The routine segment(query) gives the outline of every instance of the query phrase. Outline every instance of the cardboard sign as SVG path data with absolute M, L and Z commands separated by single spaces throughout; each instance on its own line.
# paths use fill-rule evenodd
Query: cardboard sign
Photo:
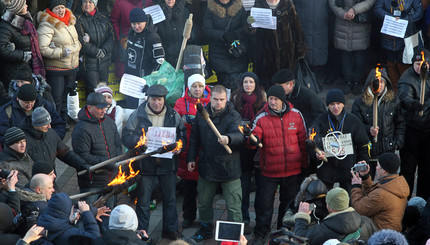
M 323 142 L 324 151 L 327 157 L 341 156 L 354 154 L 354 150 L 353 145 L 352 138 L 350 133 L 346 134 L 339 134 L 336 139 L 336 136 L 332 135 L 328 137 L 324 137 L 322 138 Z

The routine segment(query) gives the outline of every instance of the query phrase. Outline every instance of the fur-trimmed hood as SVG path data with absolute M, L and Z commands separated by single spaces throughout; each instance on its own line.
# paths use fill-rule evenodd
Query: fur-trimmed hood
M 40 24 L 44 22 L 46 22 L 53 26 L 53 27 L 57 29 L 61 29 L 65 27 L 66 25 L 65 23 L 47 13 L 46 11 L 47 10 L 38 12 L 37 17 L 37 22 Z M 67 9 L 65 10 L 70 12 L 70 15 L 69 26 L 71 25 L 75 25 L 76 23 L 76 18 L 69 8 L 65 8 Z
M 229 0 L 233 2 L 232 3 L 229 7 L 226 8 L 222 6 L 219 0 L 208 0 L 208 10 L 210 11 L 217 16 L 221 18 L 225 18 L 227 14 L 230 17 L 234 17 L 240 11 L 243 6 L 241 0 Z
M 313 181 L 320 180 L 315 176 L 310 176 L 306 178 L 305 178 L 300 187 L 300 189 L 296 196 L 295 201 L 295 207 L 298 207 L 300 203 L 301 202 L 306 201 L 308 202 L 314 199 L 319 198 L 325 198 L 327 191 L 325 188 L 325 193 L 317 196 L 312 196 L 314 197 L 310 199 L 308 198 L 311 193 L 308 192 L 308 188 L 311 182 Z M 324 192 L 323 190 L 319 191 L 316 192 Z M 320 183 L 323 184 L 325 186 L 323 182 Z
M 20 15 L 17 15 L 13 13 L 8 10 L 7 9 L 1 17 L 1 19 L 9 23 L 16 28 L 20 30 L 23 30 L 25 27 L 25 19 L 27 19 L 31 21 L 31 22 L 33 21 L 31 16 L 29 12 L 25 15 L 24 16 Z
M 376 70 L 372 69 L 367 77 L 363 92 L 361 96 L 361 98 L 365 104 L 367 106 L 371 106 L 373 103 L 373 99 L 374 97 L 370 87 L 371 83 L 375 77 L 376 75 Z M 388 76 L 386 69 L 380 69 L 381 74 L 381 78 L 385 81 L 386 87 L 385 91 L 383 93 L 378 100 L 378 101 L 382 101 L 389 102 L 394 100 L 395 96 L 391 81 Z
M 39 75 L 32 74 L 33 79 L 32 83 L 35 87 L 38 94 L 43 97 L 43 93 L 44 94 L 46 90 L 46 92 L 51 93 L 51 86 L 47 83 L 45 78 L 43 76 Z M 16 80 L 11 80 L 8 91 L 8 97 L 11 99 L 15 97 L 17 93 L 19 88 Z

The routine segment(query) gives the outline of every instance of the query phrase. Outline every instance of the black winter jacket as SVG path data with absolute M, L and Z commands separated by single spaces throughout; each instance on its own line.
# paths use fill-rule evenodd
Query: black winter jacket
M 102 237 L 97 238 L 94 242 L 93 244 L 96 245 L 144 245 L 147 243 L 146 242 L 138 238 L 135 231 L 129 230 L 116 230 L 118 229 L 113 230 L 109 229 L 104 232 Z
M 369 87 L 375 76 L 375 70 L 372 70 L 366 81 L 365 88 L 360 98 L 357 98 L 353 104 L 351 112 L 357 116 L 364 125 L 369 138 L 372 140 L 371 158 L 376 158 L 381 154 L 387 152 L 393 152 L 397 149 L 403 148 L 405 131 L 405 120 L 402 113 L 400 101 L 393 90 L 391 82 L 388 77 L 386 72 L 381 73 L 387 85 L 386 90 L 378 99 L 378 124 L 379 130 L 377 138 L 377 143 L 374 143 L 373 137 L 370 133 L 370 128 L 373 127 L 373 103 L 374 97 Z
M 86 164 L 86 162 L 70 149 L 58 136 L 54 130 L 50 128 L 46 133 L 40 131 L 36 129 L 32 126 L 31 117 L 27 117 L 23 122 L 21 127 L 24 132 L 26 136 L 27 146 L 27 152 L 35 162 L 40 161 L 44 161 L 50 163 L 55 171 L 55 159 L 58 158 L 65 163 L 74 168 L 78 170 L 81 170 L 81 165 Z
M 148 75 L 152 72 L 158 70 L 164 60 L 165 55 L 160 36 L 159 36 L 157 32 L 157 28 L 153 25 L 152 18 L 148 15 L 148 22 L 147 22 L 144 30 L 140 33 L 135 33 L 131 27 L 128 34 L 127 47 L 126 51 L 127 55 L 127 59 L 125 64 L 124 73 L 130 74 L 135 76 L 142 77 Z
M 15 126 L 19 127 L 27 116 L 25 112 L 21 107 L 15 97 L 12 100 L 5 104 L 0 108 L 0 141 L 2 145 L 4 142 L 4 135 L 7 129 L 11 127 Z M 62 140 L 66 134 L 65 123 L 61 117 L 55 109 L 54 105 L 41 97 L 40 95 L 37 95 L 35 103 L 33 109 L 40 107 L 44 107 L 49 113 L 52 119 L 51 126 L 55 131 Z M 9 114 L 9 110 L 10 112 L 10 117 Z
M 25 30 L 24 23 L 26 19 L 32 21 L 31 17 L 29 13 L 25 16 L 15 15 L 8 11 L 6 11 L 2 16 L 0 23 L 0 58 L 2 62 L 0 69 L 0 77 L 4 83 L 8 84 L 13 77 L 15 71 L 20 65 L 25 64 L 24 60 L 24 52 L 31 51 L 31 44 L 29 35 L 25 35 L 20 31 Z M 12 43 L 16 47 L 12 50 L 11 48 L 6 48 Z
M 414 101 L 419 102 L 421 89 L 421 81 L 419 75 L 414 71 L 413 66 L 407 70 L 403 73 L 399 80 L 397 85 L 398 91 L 398 95 L 401 102 L 404 117 L 405 117 L 407 127 L 408 127 L 424 132 L 430 132 L 430 82 L 430 78 L 427 78 L 426 82 L 426 86 L 424 100 L 424 111 L 423 116 L 419 116 L 419 111 L 414 107 L 413 103 Z
M 324 182 L 331 183 L 341 182 L 350 180 L 351 178 L 350 170 L 353 165 L 359 161 L 364 160 L 368 162 L 369 158 L 368 151 L 368 147 L 369 139 L 366 133 L 363 125 L 355 115 L 348 113 L 345 113 L 345 109 L 337 118 L 329 111 L 319 116 L 314 122 L 313 127 L 316 133 L 314 140 L 318 148 L 324 150 L 322 138 L 325 137 L 332 127 L 330 124 L 329 116 L 333 123 L 336 131 L 340 131 L 344 134 L 348 134 L 351 133 L 354 153 L 349 155 L 342 160 L 339 160 L 333 156 L 334 157 L 327 157 L 328 162 L 323 164 L 320 168 L 317 169 L 317 177 Z M 315 153 L 310 155 L 313 160 L 316 160 Z M 342 125 L 341 124 L 343 117 L 344 119 Z
M 206 107 L 211 119 L 221 135 L 225 135 L 229 137 L 229 146 L 232 150 L 232 154 L 228 154 L 222 145 L 218 143 L 218 139 L 206 121 L 198 111 L 192 128 L 187 156 L 187 162 L 196 162 L 196 157 L 199 157 L 198 161 L 199 167 L 198 166 L 199 176 L 209 181 L 224 182 L 234 180 L 241 177 L 241 173 L 240 154 L 239 150 L 244 142 L 244 137 L 237 126 L 242 124 L 242 119 L 240 115 L 234 108 L 233 103 L 227 102 L 226 108 L 218 115 L 214 116 L 211 107 L 211 102 Z
M 246 36 L 244 31 L 247 25 L 246 20 L 247 16 L 241 0 L 232 0 L 229 7 L 222 6 L 219 0 L 208 0 L 208 7 L 205 13 L 203 21 L 202 31 L 205 38 L 209 43 L 209 59 L 215 72 L 231 73 L 242 72 L 246 71 L 247 67 L 247 57 L 235 58 L 229 57 L 224 47 L 225 40 L 223 38 L 224 33 L 226 32 L 226 28 L 230 21 L 229 31 L 236 33 L 239 39 L 242 43 L 245 42 Z
M 106 116 L 100 120 L 93 118 L 89 112 L 87 106 L 86 106 L 80 110 L 78 115 L 79 121 L 72 134 L 72 146 L 76 154 L 77 154 L 89 164 L 93 165 L 117 156 L 122 154 L 122 148 L 121 141 L 115 122 L 110 118 Z M 93 173 L 92 176 L 92 184 L 90 182 L 87 174 L 78 177 L 78 182 L 80 187 L 102 187 L 107 185 L 110 181 L 111 174 L 108 170 L 115 168 L 112 164 L 111 166 L 106 166 L 102 171 Z
M 102 13 L 97 10 L 93 17 L 85 11 L 77 16 L 77 21 L 75 26 L 77 31 L 79 40 L 82 45 L 82 47 L 79 54 L 83 57 L 79 67 L 80 70 L 108 70 L 110 65 L 111 55 L 115 45 L 113 30 L 110 20 Z M 103 49 L 105 52 L 105 57 L 100 59 L 96 58 L 99 49 Z M 88 43 L 83 41 L 83 37 L 86 33 L 90 36 L 90 40 Z
M 23 153 L 24 154 L 19 153 L 7 146 L 6 145 L 2 152 L 0 152 L 0 168 L 5 168 L 9 170 L 18 170 L 18 182 L 16 185 L 21 188 L 24 188 L 25 185 L 30 182 L 32 175 L 32 171 L 33 161 L 27 152 Z
M 130 116 L 122 132 L 122 142 L 129 150 L 135 147 L 142 133 L 142 128 L 148 133 L 148 128 L 152 126 L 152 122 L 148 118 L 145 108 L 149 102 L 146 101 L 139 106 Z M 176 154 L 174 154 L 172 159 L 148 157 L 143 159 L 136 163 L 141 172 L 142 175 L 159 175 L 176 173 L 178 169 L 178 158 Z M 186 145 L 185 138 L 186 130 L 179 114 L 169 105 L 165 103 L 166 111 L 164 122 L 164 127 L 172 127 L 176 128 L 176 138 L 182 140 L 184 145 Z

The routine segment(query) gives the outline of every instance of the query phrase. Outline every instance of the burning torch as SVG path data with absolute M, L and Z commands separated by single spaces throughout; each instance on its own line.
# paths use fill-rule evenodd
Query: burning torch
M 217 137 L 217 138 L 221 140 L 221 134 L 213 123 L 209 116 L 209 114 L 206 109 L 205 109 L 201 103 L 197 103 L 196 105 L 197 109 L 199 112 L 201 114 L 208 124 Z M 232 155 L 232 151 L 228 145 L 223 145 L 223 146 L 228 153 Z
M 322 155 L 322 151 L 317 147 L 315 142 L 314 139 L 315 135 L 316 137 L 316 132 L 314 132 L 314 127 L 312 130 L 312 133 L 310 134 L 308 139 L 306 139 L 305 143 L 307 148 L 309 149 L 313 149 L 317 154 L 318 156 Z M 328 162 L 327 158 L 325 156 L 323 159 L 324 162 Z
M 421 51 L 422 59 L 420 66 L 420 73 L 421 85 L 420 102 L 423 106 L 424 103 L 425 89 L 426 84 L 426 80 L 428 77 L 429 68 L 427 62 L 425 62 L 424 51 Z M 423 116 L 423 111 L 419 111 L 419 116 Z
M 251 132 L 251 130 L 247 124 L 246 127 L 244 127 L 240 125 L 238 127 L 239 129 L 244 135 L 249 137 L 253 142 L 258 143 L 258 147 L 262 148 L 263 146 L 261 142 L 259 143 L 257 139 Z
M 378 126 L 378 95 L 380 91 L 381 85 L 380 87 L 381 81 L 381 72 L 378 70 L 381 68 L 377 67 L 376 68 L 375 73 L 376 73 L 375 77 L 372 82 L 371 89 L 373 96 L 373 128 L 376 130 Z M 375 144 L 376 142 L 377 144 L 377 135 L 375 135 L 373 139 Z

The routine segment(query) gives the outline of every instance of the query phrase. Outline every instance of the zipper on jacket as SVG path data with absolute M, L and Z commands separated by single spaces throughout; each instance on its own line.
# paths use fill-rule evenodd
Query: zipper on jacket
M 285 164 L 284 173 L 288 172 L 287 171 L 287 162 L 286 149 L 285 142 L 283 138 L 282 138 L 284 148 L 284 152 Z M 282 117 L 280 117 L 281 123 L 282 132 L 282 136 L 284 137 L 285 133 L 284 135 L 284 130 Z

